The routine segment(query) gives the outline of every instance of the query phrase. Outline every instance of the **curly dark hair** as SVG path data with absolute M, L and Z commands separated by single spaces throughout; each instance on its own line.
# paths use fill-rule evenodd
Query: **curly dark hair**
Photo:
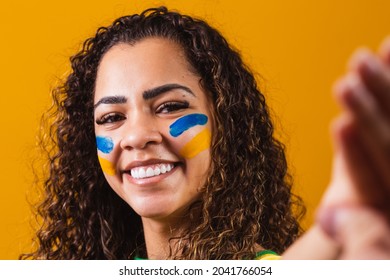
M 291 193 L 292 181 L 287 169 L 284 147 L 273 135 L 274 130 L 264 96 L 259 90 L 253 74 L 244 64 L 240 56 L 217 31 L 203 21 L 168 10 L 164 6 L 117 19 L 110 26 L 99 28 L 95 36 L 86 40 L 81 51 L 71 57 L 71 72 L 64 83 L 53 91 L 54 105 L 44 119 L 51 124 L 42 139 L 50 165 L 50 171 L 44 183 L 46 199 L 39 205 L 37 214 L 43 223 L 37 234 L 36 240 L 38 247 L 33 253 L 21 255 L 21 258 L 46 259 L 133 259 L 136 255 L 145 251 L 141 219 L 111 188 L 106 181 L 97 158 L 93 118 L 93 95 L 98 66 L 104 54 L 113 46 L 120 43 L 134 44 L 148 37 L 166 38 L 180 45 L 184 51 L 187 59 L 201 79 L 201 85 L 213 103 L 213 114 L 215 125 L 211 146 L 211 163 L 209 175 L 202 190 L 201 202 L 197 204 L 198 215 L 190 215 L 189 228 L 178 237 L 180 254 L 171 251 L 170 258 L 191 259 L 253 259 L 255 255 L 254 249 L 257 244 L 281 254 L 302 232 L 298 222 L 304 211 L 301 199 Z

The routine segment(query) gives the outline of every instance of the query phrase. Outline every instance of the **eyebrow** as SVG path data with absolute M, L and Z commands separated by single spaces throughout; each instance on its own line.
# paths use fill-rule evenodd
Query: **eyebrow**
M 99 105 L 104 104 L 123 104 L 127 102 L 127 98 L 124 96 L 107 96 L 102 98 L 94 105 L 94 109 L 96 109 Z
M 166 84 L 144 91 L 142 95 L 144 99 L 145 100 L 149 100 L 154 98 L 162 94 L 171 90 L 178 89 L 180 89 L 196 97 L 195 95 L 190 88 L 187 87 L 179 84 Z M 100 99 L 94 106 L 94 111 L 99 105 L 104 104 L 123 104 L 127 102 L 127 98 L 124 96 L 108 96 Z
M 147 100 L 154 98 L 162 94 L 171 90 L 178 89 L 180 89 L 194 96 L 196 95 L 192 92 L 192 90 L 185 86 L 178 84 L 164 84 L 166 85 L 159 86 L 155 88 L 144 91 L 143 96 L 144 99 Z

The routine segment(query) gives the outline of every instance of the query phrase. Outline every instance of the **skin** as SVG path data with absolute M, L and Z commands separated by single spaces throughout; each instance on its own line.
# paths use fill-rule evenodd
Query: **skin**
M 206 129 L 211 135 L 212 129 L 211 109 L 206 94 L 200 85 L 199 78 L 191 69 L 182 50 L 176 43 L 161 38 L 148 38 L 134 44 L 120 44 L 113 47 L 104 55 L 98 69 L 94 98 L 95 108 L 95 136 L 110 137 L 114 144 L 112 151 L 105 154 L 98 150 L 98 156 L 112 163 L 114 174 L 106 172 L 105 177 L 115 192 L 123 199 L 141 216 L 144 230 L 148 259 L 165 259 L 169 252 L 169 239 L 179 233 L 185 224 L 188 207 L 199 198 L 200 189 L 203 185 L 210 165 L 210 147 L 197 153 L 191 158 L 184 158 L 179 151 L 200 132 Z M 190 114 L 204 114 L 208 119 L 206 124 L 193 126 L 180 135 L 175 137 L 170 134 L 170 125 L 180 118 Z M 175 166 L 170 172 L 149 178 L 137 179 L 125 171 L 141 166 L 158 166 L 169 163 Z
M 123 44 L 115 46 L 104 55 L 98 71 L 95 93 L 95 132 L 97 136 L 112 138 L 114 146 L 109 154 L 98 151 L 98 155 L 112 164 L 113 174 L 104 174 L 111 187 L 141 216 L 143 222 L 148 258 L 163 259 L 168 255 L 169 239 L 185 227 L 185 218 L 189 205 L 198 199 L 200 189 L 204 182 L 210 163 L 210 154 L 208 148 L 189 159 L 180 154 L 181 149 L 205 127 L 212 133 L 211 109 L 205 93 L 199 85 L 199 77 L 194 74 L 179 46 L 167 40 L 151 38 L 132 45 Z M 389 208 L 384 202 L 389 200 L 389 155 L 382 151 L 388 151 L 390 130 L 389 110 L 390 106 L 390 44 L 388 39 L 377 56 L 366 51 L 361 51 L 352 58 L 348 71 L 335 88 L 337 100 L 342 104 L 344 111 L 334 124 L 333 135 L 335 146 L 335 158 L 332 179 L 319 211 L 317 223 L 282 256 L 286 259 L 332 259 L 389 258 L 390 245 Z M 147 179 L 134 179 L 122 171 L 138 165 L 157 164 L 163 162 L 176 163 L 171 173 Z M 178 137 L 170 135 L 169 126 L 180 117 L 196 113 L 205 114 L 209 120 L 204 126 L 195 126 Z M 170 89 L 152 98 L 144 98 L 144 92 L 171 84 L 180 85 L 181 88 Z M 189 102 L 189 107 L 172 110 L 161 109 L 161 104 L 172 102 Z M 120 96 L 121 102 L 109 103 L 105 97 Z M 377 63 L 375 72 L 367 71 L 370 63 Z M 110 121 L 102 124 L 101 119 L 108 115 Z
M 335 84 L 334 91 L 336 99 L 341 106 L 343 110 L 332 126 L 332 136 L 335 149 L 332 179 L 318 211 L 317 222 L 308 232 L 285 253 L 284 258 L 300 259 L 390 259 L 390 194 L 390 151 L 390 38 L 386 38 L 377 54 L 365 49 L 359 49 L 350 60 L 346 74 Z M 303 249 L 314 245 L 318 252 Z
M 336 148 L 344 159 L 351 179 L 356 186 L 359 199 L 363 202 L 379 208 L 389 208 L 387 202 L 390 195 L 390 176 L 388 171 L 390 166 L 390 60 L 390 38 L 383 43 L 377 55 L 367 49 L 359 49 L 350 60 L 347 73 L 336 84 L 334 90 L 336 99 L 341 105 L 344 111 L 335 122 L 333 130 L 333 136 Z
M 334 91 L 335 97 L 343 110 L 339 117 L 335 120 L 332 129 L 332 133 L 336 154 L 336 163 L 339 168 L 339 174 L 335 175 L 320 209 L 318 220 L 325 232 L 340 245 L 340 259 L 390 259 L 390 206 L 388 202 L 390 198 L 390 131 L 390 37 L 384 40 L 377 53 L 365 48 L 358 49 L 349 61 L 346 74 L 335 84 Z M 342 177 L 347 183 L 343 185 L 337 184 Z
M 321 224 L 322 228 L 331 239 L 337 244 L 338 252 L 337 259 L 390 259 L 390 226 L 382 213 L 370 207 L 358 206 L 340 206 L 333 208 L 327 208 L 320 214 L 318 219 Z

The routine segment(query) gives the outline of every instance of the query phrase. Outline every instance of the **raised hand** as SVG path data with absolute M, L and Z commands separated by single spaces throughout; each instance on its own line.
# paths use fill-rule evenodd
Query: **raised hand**
M 390 37 L 382 45 L 378 54 L 373 53 L 366 49 L 360 49 L 352 56 L 347 74 L 337 82 L 334 90 L 336 98 L 345 110 L 335 122 L 333 133 L 337 147 L 345 158 L 345 162 L 351 179 L 359 194 L 360 199 L 373 206 L 387 209 L 387 214 L 390 214 L 390 203 L 388 203 L 390 196 L 390 72 Z
M 317 220 L 323 230 L 338 244 L 340 251 L 337 258 L 348 259 L 390 259 L 390 37 L 384 41 L 377 55 L 365 48 L 358 50 L 351 58 L 347 73 L 336 83 L 334 90 L 336 98 L 343 108 L 343 113 L 335 120 L 332 131 L 335 147 L 335 157 L 332 181 L 320 208 Z
M 360 49 L 351 58 L 347 73 L 336 83 L 334 90 L 336 99 L 343 108 L 343 112 L 334 122 L 332 128 L 332 136 L 335 148 L 333 169 L 331 181 L 319 208 L 316 223 L 296 242 L 283 254 L 283 258 L 288 259 L 390 259 L 390 36 L 382 45 L 377 55 L 366 49 Z

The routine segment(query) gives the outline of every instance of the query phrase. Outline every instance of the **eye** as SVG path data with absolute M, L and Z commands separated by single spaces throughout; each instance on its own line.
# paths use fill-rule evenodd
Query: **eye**
M 121 114 L 115 113 L 111 113 L 104 115 L 95 121 L 98 126 L 99 125 L 108 124 L 118 122 L 124 120 L 125 118 L 126 117 Z
M 173 102 L 167 102 L 162 104 L 157 108 L 156 113 L 169 113 L 177 111 L 184 109 L 186 109 L 189 107 L 189 103 L 186 101 L 179 102 L 175 101 Z

